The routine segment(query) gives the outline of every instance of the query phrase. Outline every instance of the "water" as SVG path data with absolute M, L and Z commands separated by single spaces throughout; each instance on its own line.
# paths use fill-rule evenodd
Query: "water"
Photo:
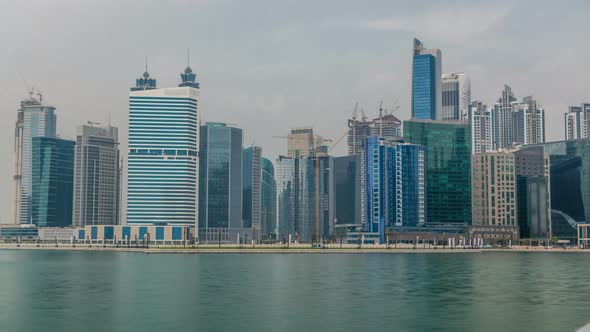
M 590 255 L 579 253 L 388 254 L 344 255 L 185 255 L 112 252 L 20 251 L 0 251 L 0 331 L 305 331 L 507 331 L 573 331 L 590 321 L 589 287 Z

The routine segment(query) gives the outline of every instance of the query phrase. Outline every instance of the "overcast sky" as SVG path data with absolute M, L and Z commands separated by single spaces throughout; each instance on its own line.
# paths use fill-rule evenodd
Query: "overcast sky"
M 136 1 L 114 0 L 86 1 L 38 0 L 16 1 L 0 0 L 0 106 L 4 115 L 0 127 L 0 149 L 5 157 L 0 163 L 0 216 L 5 221 L 9 214 L 12 187 L 14 126 L 19 101 L 27 96 L 27 83 L 41 90 L 47 103 L 57 106 L 58 132 L 63 138 L 73 138 L 76 126 L 89 120 L 106 123 L 110 115 L 111 124 L 120 127 L 123 152 L 127 150 L 128 90 L 143 72 L 145 55 L 149 57 L 149 71 L 161 87 L 177 85 L 186 63 L 187 48 L 191 49 L 191 65 L 201 84 L 201 111 L 203 121 L 224 121 L 245 128 L 245 146 L 254 143 L 263 147 L 263 154 L 272 159 L 286 151 L 286 142 L 271 136 L 287 135 L 290 126 L 313 126 L 318 134 L 337 140 L 345 133 L 347 119 L 357 101 L 371 117 L 376 116 L 380 99 L 386 107 L 400 106 L 399 118 L 408 119 L 410 112 L 411 57 L 412 37 L 417 36 L 430 48 L 441 48 L 443 56 L 443 72 L 465 72 L 472 78 L 472 97 L 493 105 L 505 83 L 511 85 L 517 97 L 533 95 L 546 110 L 548 140 L 561 140 L 563 135 L 562 117 L 568 106 L 590 100 L 590 18 L 590 4 L 586 1 L 353 1 L 345 0 L 323 1 L 266 0 L 256 1 L 196 0 Z M 336 154 L 345 154 L 346 143 L 344 139 L 334 150 Z

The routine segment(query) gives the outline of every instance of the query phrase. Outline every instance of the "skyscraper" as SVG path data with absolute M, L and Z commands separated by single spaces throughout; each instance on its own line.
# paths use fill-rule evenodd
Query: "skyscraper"
M 261 158 L 262 148 L 257 146 L 253 146 L 248 148 L 244 149 L 243 156 L 243 211 L 242 215 L 243 225 L 244 228 L 253 228 L 260 235 L 262 227 L 261 221 L 261 178 L 262 174 L 261 167 Z
M 515 113 L 513 127 L 514 125 L 514 144 L 524 145 L 545 143 L 545 116 L 544 111 L 531 96 L 523 97 L 522 103 L 515 104 L 512 111 Z
M 366 164 L 366 173 L 362 175 L 365 179 L 362 186 L 361 191 L 365 197 L 363 209 L 363 229 L 368 232 L 379 233 L 381 243 L 385 242 L 386 228 L 396 226 L 413 226 L 424 225 L 426 220 L 425 167 L 425 151 L 424 146 L 412 144 L 389 142 L 374 135 L 366 139 L 365 155 L 362 162 Z
M 331 191 L 334 196 L 334 212 L 336 224 L 357 225 L 361 225 L 361 191 L 360 187 L 361 183 L 360 179 L 361 175 L 361 155 L 354 156 L 334 157 L 334 186 Z
M 118 128 L 109 126 L 105 127 L 100 127 L 89 125 L 82 125 L 77 128 L 75 155 L 74 184 L 73 223 L 74 227 L 83 227 L 87 225 L 116 225 L 120 223 L 120 213 L 121 205 L 120 200 L 121 181 L 120 156 L 118 144 Z
M 262 157 L 261 160 L 261 215 L 262 222 L 261 233 L 264 236 L 268 236 L 272 234 L 276 235 L 276 185 L 274 167 L 272 163 L 269 159 Z
M 551 201 L 550 188 L 551 184 L 550 177 L 550 166 L 549 157 L 545 155 L 542 145 L 531 145 L 524 146 L 514 152 L 515 158 L 515 170 L 517 185 L 517 198 L 518 222 L 520 230 L 520 237 L 523 238 L 547 240 L 551 238 Z
M 72 225 L 73 174 L 74 164 L 74 141 L 66 140 L 57 138 L 36 136 L 32 140 L 32 183 L 36 184 L 32 186 L 31 211 L 32 223 L 39 227 L 66 227 Z
M 471 139 L 472 153 L 475 154 L 483 153 L 494 149 L 493 134 L 493 123 L 492 110 L 488 109 L 488 107 L 479 101 L 474 101 L 471 105 L 469 113 L 469 117 L 471 132 Z
M 472 220 L 474 225 L 513 226 L 518 226 L 517 191 L 517 185 L 515 169 L 515 157 L 513 151 L 496 151 L 473 155 L 472 174 L 472 207 L 473 215 Z
M 590 122 L 590 103 L 584 103 L 580 106 L 571 106 L 568 108 L 568 112 L 564 114 L 565 126 L 565 140 L 572 140 L 584 138 L 588 138 L 590 136 L 588 135 L 590 128 L 589 124 Z
M 28 224 L 32 223 L 31 214 L 32 180 L 31 172 L 32 170 L 32 139 L 35 137 L 47 137 L 52 138 L 56 137 L 56 122 L 55 107 L 46 105 L 42 103 L 41 95 L 39 93 L 39 99 L 33 98 L 32 92 L 29 99 L 22 101 L 19 109 L 17 113 L 17 119 L 15 133 L 15 142 L 14 146 L 15 158 L 13 181 L 13 187 L 14 191 L 13 198 L 13 217 L 14 223 L 21 224 Z
M 197 110 L 199 95 L 199 86 L 194 75 L 185 75 L 193 73 L 189 66 L 181 76 L 182 86 L 170 88 L 156 88 L 155 79 L 151 78 L 147 70 L 130 91 L 128 177 L 127 221 L 130 224 L 143 224 L 148 225 L 161 223 L 191 225 L 197 224 L 198 199 L 199 129 L 199 116 Z
M 493 142 L 496 149 L 511 148 L 518 145 L 537 144 L 545 142 L 545 115 L 544 111 L 531 96 L 524 97 L 521 103 L 517 102 L 512 90 L 509 86 L 505 85 L 502 95 L 494 106 L 492 113 Z
M 428 223 L 439 224 L 457 223 L 464 224 L 469 224 L 471 220 L 471 138 L 469 124 L 465 121 L 447 121 L 412 120 L 404 122 L 404 140 L 409 143 L 424 145 L 426 149 L 426 194 Z
M 513 104 L 516 103 L 516 98 L 514 95 L 510 86 L 505 85 L 502 95 L 494 106 L 492 115 L 493 117 L 493 141 L 496 149 L 508 148 L 511 147 L 514 141 L 513 114 Z
M 347 135 L 348 147 L 348 155 L 351 156 L 355 155 L 359 157 L 362 153 L 364 148 L 366 138 L 370 136 L 376 135 L 387 140 L 397 141 L 402 139 L 402 132 L 401 128 L 402 122 L 397 117 L 390 113 L 384 113 L 382 109 L 380 109 L 380 116 L 368 122 L 364 113 L 361 119 L 358 119 L 355 114 L 348 121 L 348 131 Z
M 205 235 L 205 240 L 200 236 L 200 240 L 208 241 L 212 240 L 217 241 L 218 236 L 217 232 L 220 228 L 224 231 L 240 230 L 244 227 L 242 223 L 243 194 L 242 189 L 243 166 L 242 129 L 230 126 L 224 123 L 209 122 L 201 126 L 200 141 L 200 156 L 199 179 L 200 192 L 199 203 L 199 232 Z
M 442 81 L 442 55 L 440 49 L 426 49 L 420 40 L 414 38 L 413 47 L 412 89 L 412 118 L 419 119 L 429 119 L 433 120 L 442 118 Z
M 469 108 L 471 104 L 471 82 L 468 76 L 463 73 L 452 73 L 442 75 L 442 108 L 440 120 L 454 120 L 467 119 Z
M 328 156 L 304 158 L 292 158 L 281 156 L 277 160 L 277 227 L 279 239 L 287 239 L 290 234 L 294 240 L 306 242 L 317 241 L 333 232 L 333 195 L 330 195 L 330 188 L 333 184 L 333 158 Z
M 314 151 L 314 137 L 313 128 L 300 128 L 292 129 L 290 134 L 288 136 L 288 157 L 295 158 L 305 158 L 313 155 Z
M 367 137 L 371 136 L 371 128 L 372 122 L 368 121 L 366 117 L 362 112 L 362 116 L 359 120 L 355 111 L 351 119 L 348 119 L 348 132 L 347 136 L 348 150 L 348 155 L 350 156 L 361 155 L 364 148 L 364 142 Z
M 276 224 L 275 228 L 277 233 L 277 238 L 282 241 L 288 240 L 289 235 L 295 236 L 295 217 L 299 218 L 300 211 L 299 207 L 300 203 L 300 192 L 299 169 L 300 159 L 297 159 L 283 156 L 279 156 L 276 162 L 276 171 L 275 175 L 276 185 Z

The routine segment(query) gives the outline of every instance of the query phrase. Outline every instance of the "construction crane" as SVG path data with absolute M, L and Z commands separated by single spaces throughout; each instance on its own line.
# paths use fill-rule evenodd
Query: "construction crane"
M 328 147 L 325 152 L 319 152 L 318 150 L 320 146 L 324 146 L 324 144 L 329 142 L 333 142 L 333 140 L 316 134 L 313 138 L 313 142 L 314 146 L 312 147 L 313 151 L 310 151 L 310 157 L 315 158 L 315 220 L 315 232 L 314 237 L 315 242 L 321 241 L 320 226 L 320 190 L 319 192 L 320 184 L 319 186 L 320 178 L 320 157 L 324 157 L 328 155 L 335 147 L 346 135 L 348 131 L 348 129 L 335 143 Z M 300 140 L 308 140 L 308 137 L 300 137 L 278 136 L 273 136 L 273 138 Z

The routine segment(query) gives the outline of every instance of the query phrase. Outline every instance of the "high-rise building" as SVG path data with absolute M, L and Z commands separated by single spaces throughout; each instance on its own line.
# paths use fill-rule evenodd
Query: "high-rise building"
M 488 109 L 486 105 L 479 101 L 474 101 L 470 108 L 469 118 L 471 131 L 471 139 L 472 153 L 475 154 L 483 153 L 494 149 L 493 138 L 493 123 L 492 110 Z
M 392 114 L 382 114 L 380 117 L 373 119 L 372 124 L 370 128 L 370 136 L 377 135 L 384 139 L 394 141 L 398 141 L 402 139 L 402 132 L 401 128 L 402 122 L 396 117 Z
M 362 183 L 361 192 L 365 197 L 362 215 L 363 228 L 366 232 L 379 233 L 381 244 L 385 241 L 386 228 L 396 226 L 420 226 L 425 224 L 426 220 L 425 166 L 425 151 L 424 146 L 412 144 L 391 142 L 381 139 L 377 136 L 372 136 L 366 139 L 365 153 L 362 162 L 366 164 L 366 173 L 362 176 L 366 179 Z
M 203 241 L 217 241 L 217 230 L 232 231 L 241 229 L 245 227 L 242 222 L 243 194 L 242 184 L 243 170 L 243 136 L 242 129 L 230 126 L 224 123 L 209 122 L 201 127 L 200 139 L 199 196 L 199 234 L 205 234 L 205 239 L 199 238 Z
M 361 189 L 360 185 L 361 169 L 361 155 L 352 155 L 354 156 L 334 157 L 334 186 L 332 190 L 334 197 L 334 208 L 335 224 L 350 225 L 361 225 Z
M 523 148 L 527 150 L 539 146 L 543 148 L 546 161 L 546 165 L 549 169 L 550 189 L 551 229 L 551 236 L 572 241 L 577 237 L 577 223 L 587 223 L 590 219 L 590 139 L 578 139 L 546 143 Z
M 584 103 L 580 106 L 570 106 L 564 116 L 565 124 L 565 140 L 572 140 L 584 138 L 588 138 L 590 136 L 588 135 L 590 128 L 590 103 Z
M 32 187 L 32 139 L 35 137 L 47 137 L 52 138 L 56 137 L 56 122 L 55 107 L 47 105 L 42 103 L 41 95 L 39 93 L 39 99 L 33 98 L 32 92 L 29 99 L 22 101 L 17 113 L 14 150 L 15 154 L 15 159 L 13 181 L 13 219 L 15 224 L 28 224 L 32 223 L 31 209 Z
M 517 184 L 518 220 L 521 238 L 538 239 L 547 240 L 551 238 L 551 222 L 552 218 L 551 214 L 550 175 L 550 165 L 548 156 L 545 155 L 542 145 L 531 145 L 524 146 L 514 152 L 515 158 L 515 171 Z
M 287 136 L 288 141 L 287 143 L 288 157 L 293 158 L 305 158 L 313 155 L 314 151 L 314 134 L 312 128 L 297 128 L 291 130 L 291 133 Z
M 410 143 L 424 145 L 426 149 L 426 179 L 427 223 L 444 224 L 452 223 L 469 224 L 471 220 L 471 138 L 469 124 L 465 121 L 447 121 L 412 120 L 404 122 L 404 141 Z
M 73 227 L 83 227 L 87 225 L 116 225 L 120 223 L 121 203 L 120 193 L 121 189 L 121 172 L 118 136 L 118 128 L 110 126 L 102 127 L 90 125 L 82 125 L 77 128 L 75 155 L 74 180 Z
M 243 208 L 242 212 L 243 228 L 251 228 L 257 232 L 256 236 L 259 237 L 262 229 L 261 208 L 261 179 L 262 173 L 261 168 L 262 148 L 257 146 L 253 146 L 243 150 Z
M 376 135 L 387 140 L 396 141 L 400 141 L 402 138 L 401 121 L 391 113 L 383 113 L 383 109 L 380 109 L 379 116 L 371 121 L 368 121 L 364 113 L 361 119 L 357 119 L 356 114 L 353 114 L 353 118 L 348 120 L 348 155 L 351 156 L 355 155 L 359 156 L 362 154 L 364 147 L 364 143 L 367 137 Z
M 168 88 L 156 88 L 155 81 L 146 70 L 130 93 L 128 177 L 127 204 L 127 223 L 149 225 L 165 223 L 172 224 L 193 225 L 197 224 L 198 199 L 199 131 L 199 116 L 197 110 L 199 95 L 199 86 L 190 67 L 181 76 L 183 86 Z
M 277 206 L 276 201 L 276 185 L 274 167 L 272 163 L 269 159 L 262 157 L 261 160 L 261 223 L 262 224 L 261 231 L 262 236 L 268 236 L 272 234 L 276 235 L 276 210 Z
M 494 151 L 473 155 L 472 168 L 472 208 L 473 214 L 472 221 L 474 225 L 509 226 L 518 226 L 517 189 L 515 157 L 513 151 Z
M 433 120 L 442 118 L 442 59 L 442 55 L 440 49 L 426 49 L 420 40 L 414 38 L 413 45 L 412 91 L 412 118 L 419 119 L 429 119 Z
M 364 148 L 364 142 L 367 137 L 371 136 L 371 130 L 372 122 L 367 120 L 367 119 L 363 112 L 361 119 L 358 119 L 356 113 L 353 113 L 353 117 L 350 119 L 348 119 L 348 132 L 347 136 L 348 150 L 348 155 L 350 156 L 361 155 Z
M 333 158 L 328 156 L 304 158 L 293 158 L 281 156 L 277 159 L 277 174 L 276 178 L 277 188 L 277 235 L 279 239 L 287 239 L 290 234 L 293 240 L 305 242 L 318 241 L 323 237 L 330 235 L 333 231 L 333 214 L 334 208 L 333 197 L 330 193 L 330 189 L 333 184 Z
M 279 156 L 276 162 L 276 171 L 275 175 L 276 185 L 276 224 L 275 228 L 277 233 L 277 238 L 282 241 L 288 240 L 289 235 L 294 236 L 295 232 L 294 226 L 296 216 L 299 217 L 300 209 L 300 197 L 299 164 L 302 159 L 297 159 L 283 156 Z
M 470 106 L 471 106 L 471 82 L 468 76 L 463 73 L 442 74 L 442 108 L 440 120 L 456 120 L 467 119 Z
M 502 95 L 494 106 L 492 115 L 493 117 L 493 123 L 492 127 L 493 131 L 493 140 L 495 149 L 508 148 L 512 146 L 514 141 L 513 124 L 513 106 L 516 102 L 516 98 L 514 95 L 510 86 L 505 85 Z
M 75 142 L 58 138 L 37 136 L 32 138 L 32 183 L 36 184 L 32 187 L 31 212 L 32 223 L 39 227 L 68 227 L 72 225 L 72 214 L 74 159 L 74 148 Z
M 531 96 L 524 97 L 522 102 L 518 103 L 510 87 L 505 85 L 502 95 L 494 106 L 492 114 L 493 142 L 496 149 L 510 148 L 521 145 L 545 143 L 545 115 L 544 111 Z
M 539 144 L 545 142 L 545 120 L 544 111 L 531 96 L 523 97 L 523 103 L 518 103 L 513 105 L 513 144 L 518 145 Z

